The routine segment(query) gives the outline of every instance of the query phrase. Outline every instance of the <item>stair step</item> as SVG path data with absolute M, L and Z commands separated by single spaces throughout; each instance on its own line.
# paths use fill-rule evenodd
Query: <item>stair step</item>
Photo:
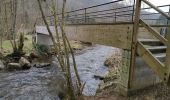
M 157 50 L 160 49 L 158 50 L 163 49 L 167 49 L 167 47 L 165 46 L 153 46 L 149 47 L 145 47 L 149 50 Z
M 138 41 L 143 42 L 161 42 L 157 39 L 138 39 Z
M 165 61 L 166 53 L 160 53 L 158 54 L 154 54 L 155 57 L 159 60 L 164 63 Z
M 159 54 L 155 54 L 153 55 L 157 58 L 165 58 L 166 57 L 166 53 L 161 53 Z
M 138 39 L 138 42 L 139 40 L 142 44 L 150 46 L 163 46 L 164 44 L 159 41 L 160 40 L 154 39 Z
M 166 46 L 147 46 L 149 47 L 145 46 L 146 48 L 147 49 L 154 54 L 157 53 L 155 54 L 160 53 L 165 53 L 167 48 Z

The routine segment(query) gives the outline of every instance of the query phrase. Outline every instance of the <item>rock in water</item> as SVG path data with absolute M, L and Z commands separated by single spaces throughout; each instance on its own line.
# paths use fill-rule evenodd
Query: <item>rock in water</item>
M 0 70 L 3 70 L 5 67 L 2 61 L 0 61 Z
M 31 68 L 31 64 L 30 63 L 26 58 L 22 57 L 21 57 L 19 61 L 20 66 L 21 64 L 22 69 L 27 69 Z
M 111 58 L 107 58 L 104 63 L 104 66 L 110 67 L 108 66 L 111 65 L 112 61 L 111 62 L 112 59 Z
M 22 68 L 20 64 L 18 63 L 8 63 L 7 65 L 7 69 L 10 70 L 21 70 Z
M 39 68 L 41 68 L 51 66 L 51 64 L 49 63 L 38 63 L 40 64 L 35 64 L 34 67 Z

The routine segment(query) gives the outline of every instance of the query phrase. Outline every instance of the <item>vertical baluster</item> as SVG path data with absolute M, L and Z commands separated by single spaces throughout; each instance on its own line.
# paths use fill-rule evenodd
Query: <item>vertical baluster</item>
M 86 16 L 87 12 L 86 13 L 87 9 L 85 7 L 85 24 L 87 21 L 86 17 L 87 19 L 87 14 Z
M 117 14 L 115 11 L 115 21 L 116 23 L 116 18 Z
M 132 1 L 134 2 L 133 4 L 133 8 L 132 17 L 132 23 L 134 19 L 135 10 L 135 2 L 137 0 Z

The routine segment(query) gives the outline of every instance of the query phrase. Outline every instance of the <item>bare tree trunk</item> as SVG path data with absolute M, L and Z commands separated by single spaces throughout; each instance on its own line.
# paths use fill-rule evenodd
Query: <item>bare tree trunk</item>
M 37 0 L 38 2 L 42 17 L 43 20 L 46 26 L 49 33 L 54 44 L 54 46 L 57 52 L 57 58 L 61 67 L 62 67 L 63 71 L 66 72 L 65 76 L 67 81 L 68 95 L 68 99 L 71 100 L 76 100 L 76 95 L 75 95 L 77 91 L 74 91 L 73 82 L 72 80 L 70 66 L 71 68 L 70 62 L 69 51 L 71 51 L 72 60 L 73 60 L 74 69 L 78 83 L 77 88 L 78 86 L 78 93 L 82 92 L 82 89 L 84 86 L 84 84 L 82 88 L 81 87 L 81 83 L 78 72 L 75 59 L 73 50 L 72 49 L 68 39 L 64 30 L 65 22 L 65 14 L 66 0 L 63 0 L 62 11 L 62 20 L 60 25 L 60 22 L 58 22 L 58 18 L 56 6 L 54 2 L 54 0 L 50 0 L 52 1 L 52 11 L 51 11 L 54 18 L 54 22 L 56 34 L 56 40 L 55 42 L 55 38 L 52 33 L 47 22 L 47 18 L 46 20 L 45 15 L 41 5 L 41 0 Z M 60 53 L 61 51 L 61 42 L 63 42 L 64 55 Z M 61 30 L 61 41 L 60 39 L 60 35 L 58 29 L 60 28 Z M 59 24 L 59 28 L 58 26 Z M 78 95 L 77 96 L 78 98 Z
M 38 1 L 39 8 L 41 12 L 42 18 L 46 26 L 50 36 L 54 44 L 55 46 L 56 44 L 55 39 L 51 31 L 47 21 L 44 14 L 41 4 L 41 1 L 40 0 L 36 0 Z
M 63 55 L 61 53 L 61 49 L 60 36 L 58 30 L 58 20 L 56 6 L 54 0 L 50 0 L 52 1 L 52 10 L 54 11 L 52 11 L 54 18 L 54 22 L 56 34 L 57 44 L 56 48 L 57 47 L 58 48 L 58 52 L 57 52 L 59 63 L 60 61 L 62 65 L 64 63 L 63 59 Z M 61 66 L 63 71 L 65 71 L 65 69 Z
M 64 30 L 66 29 L 64 29 L 65 23 L 65 10 L 66 0 L 63 0 L 63 4 L 62 13 L 62 25 L 60 26 L 62 33 L 63 37 L 65 40 L 64 41 L 66 42 L 66 46 L 67 44 L 70 50 L 73 62 L 73 64 L 76 76 L 78 81 L 78 83 L 79 87 L 78 85 L 79 89 L 81 86 L 81 82 L 78 72 L 75 59 L 73 50 L 72 49 L 68 39 Z
M 1 1 L 0 4 L 0 37 L 1 35 L 0 40 L 0 44 L 1 52 L 3 48 L 2 47 L 2 43 L 3 39 L 2 41 L 3 37 L 2 24 L 2 13 L 1 9 L 2 5 L 1 7 Z
M 66 59 L 67 63 L 66 61 L 67 65 L 67 77 L 68 91 L 70 98 L 68 99 L 72 100 L 75 100 L 76 99 L 75 96 L 73 88 L 72 80 L 71 76 L 70 67 L 69 55 L 67 45 L 66 39 L 65 38 L 66 36 L 64 32 L 64 24 L 65 18 L 64 14 L 65 12 L 66 0 L 63 0 L 62 13 L 62 24 L 61 28 L 62 26 L 61 34 L 62 32 L 62 37 L 64 45 L 65 55 L 66 53 L 65 57 L 66 55 Z
M 12 10 L 11 8 L 12 14 L 12 24 L 11 33 L 13 36 L 13 42 L 14 46 L 13 51 L 14 53 L 17 52 L 17 48 L 16 39 L 16 29 L 15 31 L 16 27 L 16 23 L 17 9 L 17 0 L 13 0 L 12 3 Z
M 22 4 L 23 16 L 22 20 L 23 26 L 23 32 L 24 30 L 26 27 L 25 28 L 26 24 L 25 26 L 26 22 L 26 18 L 24 17 L 26 17 L 25 12 L 25 0 L 22 0 Z

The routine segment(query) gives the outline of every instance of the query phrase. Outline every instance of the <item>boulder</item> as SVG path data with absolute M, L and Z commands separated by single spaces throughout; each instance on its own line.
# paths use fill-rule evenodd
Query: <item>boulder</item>
M 0 70 L 3 70 L 5 67 L 2 61 L 0 61 Z
M 21 64 L 22 69 L 27 69 L 31 68 L 31 64 L 26 58 L 22 57 L 21 57 L 19 61 L 20 66 Z
M 58 95 L 61 100 L 65 100 L 65 98 L 67 94 L 66 90 L 67 92 L 67 89 L 66 80 L 64 76 L 63 77 L 62 73 L 58 72 L 61 73 L 56 76 L 58 77 L 50 77 L 50 81 L 51 79 L 50 84 L 50 86 L 51 84 L 56 91 L 57 96 Z
M 7 69 L 10 70 L 21 70 L 22 68 L 20 64 L 18 63 L 8 63 L 7 65 Z
M 25 54 L 23 57 L 27 59 L 31 64 L 32 61 L 32 57 L 31 59 L 30 54 Z

